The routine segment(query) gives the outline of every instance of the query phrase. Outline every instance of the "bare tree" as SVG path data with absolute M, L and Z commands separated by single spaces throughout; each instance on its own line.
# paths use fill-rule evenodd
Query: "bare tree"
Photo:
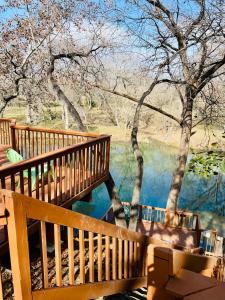
M 145 50 L 145 65 L 149 70 L 150 74 L 154 74 L 155 70 L 163 61 L 167 60 L 167 64 L 159 79 L 160 82 L 175 86 L 180 99 L 182 111 L 180 118 L 174 115 L 172 111 L 168 112 L 158 108 L 157 106 L 144 102 L 141 104 L 174 120 L 180 125 L 181 131 L 180 144 L 176 169 L 174 172 L 167 203 L 167 208 L 172 211 L 176 210 L 180 191 L 184 175 L 188 154 L 191 135 L 193 126 L 193 113 L 196 102 L 200 98 L 204 101 L 203 95 L 210 84 L 213 84 L 215 78 L 221 78 L 224 74 L 225 55 L 224 54 L 224 41 L 225 1 L 175 1 L 171 3 L 167 1 L 153 0 L 146 0 L 144 1 L 129 1 L 123 5 L 123 10 L 116 1 L 109 7 L 110 13 L 110 19 L 114 15 L 114 20 L 127 27 L 128 32 L 135 38 L 131 40 L 134 48 L 140 48 Z M 114 89 L 105 85 L 95 83 L 94 85 L 104 90 L 135 102 L 139 102 L 138 98 L 132 95 Z M 132 42 L 136 39 L 136 44 Z

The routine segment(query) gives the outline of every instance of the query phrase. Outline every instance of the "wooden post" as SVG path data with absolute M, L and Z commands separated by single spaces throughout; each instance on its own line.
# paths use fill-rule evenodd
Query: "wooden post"
M 14 150 L 17 151 L 16 135 L 15 124 L 16 123 L 11 122 L 10 128 L 11 132 L 11 145 Z
M 13 279 L 14 290 L 15 300 L 21 300 L 19 299 L 28 300 L 32 300 L 31 282 L 30 265 L 29 254 L 28 241 L 27 222 L 22 199 L 17 199 L 16 202 L 13 198 L 13 192 L 3 190 L 2 194 L 5 200 L 5 207 L 9 214 L 7 218 L 8 224 L 8 235 L 10 255 Z

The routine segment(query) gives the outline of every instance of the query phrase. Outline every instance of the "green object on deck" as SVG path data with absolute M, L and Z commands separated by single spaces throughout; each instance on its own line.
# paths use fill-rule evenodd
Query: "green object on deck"
M 6 155 L 8 160 L 13 163 L 17 163 L 24 160 L 22 156 L 17 152 L 13 149 L 10 148 L 6 150 Z M 31 170 L 31 186 L 32 190 L 33 190 L 36 184 L 36 167 L 32 167 Z M 44 171 L 43 169 L 44 176 L 47 176 L 48 172 L 48 166 L 45 162 L 44 167 Z M 50 166 L 50 174 L 54 180 L 55 177 L 54 172 L 54 171 L 51 165 Z M 39 181 L 41 178 L 41 167 L 39 164 L 38 169 L 38 173 Z M 23 176 L 24 178 L 28 178 L 28 170 L 24 170 L 23 172 Z M 18 186 L 20 186 L 20 183 L 18 183 Z

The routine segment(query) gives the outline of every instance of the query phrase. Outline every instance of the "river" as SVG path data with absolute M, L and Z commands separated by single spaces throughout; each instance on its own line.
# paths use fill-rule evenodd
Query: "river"
M 225 176 L 223 176 L 221 182 L 218 184 L 216 175 L 208 179 L 202 178 L 196 175 L 186 172 L 179 201 L 179 208 L 200 213 L 202 226 L 204 229 L 209 228 L 217 228 L 221 235 L 225 235 L 225 226 L 224 222 L 225 208 Z M 141 203 L 159 207 L 166 207 L 166 203 L 169 189 L 176 160 L 177 149 L 160 142 L 151 139 L 148 143 L 140 145 L 144 156 L 144 173 L 141 197 Z M 111 148 L 110 171 L 116 183 L 121 201 L 130 201 L 132 197 L 132 192 L 135 173 L 135 161 L 129 144 L 125 143 L 112 143 Z M 93 200 L 90 204 L 79 201 L 73 205 L 73 209 L 82 213 L 87 214 L 96 218 L 100 218 L 111 204 L 104 183 L 93 191 Z

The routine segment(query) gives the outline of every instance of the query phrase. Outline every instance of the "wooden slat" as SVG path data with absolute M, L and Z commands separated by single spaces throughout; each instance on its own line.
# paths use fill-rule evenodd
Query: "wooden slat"
M 122 243 L 123 243 L 121 239 L 118 240 L 119 245 L 119 249 L 117 250 L 119 250 L 118 257 L 118 278 L 121 279 L 122 279 L 122 266 L 123 262 L 122 261 Z
M 117 276 L 117 239 L 114 237 L 113 236 L 112 243 L 112 279 L 115 280 L 116 280 Z
M 91 232 L 89 232 L 89 280 L 90 282 L 94 282 L 94 250 L 93 237 L 93 233 Z
M 55 253 L 55 259 L 56 277 L 56 284 L 58 287 L 62 286 L 62 272 L 61 255 L 61 238 L 60 229 L 60 225 L 56 224 L 54 224 L 54 235 Z
M 134 242 L 134 265 L 135 275 L 137 275 L 138 264 L 138 260 L 136 259 L 138 259 L 137 254 L 138 256 L 137 249 L 137 242 Z
M 97 247 L 98 263 L 98 281 L 102 281 L 102 234 L 98 234 L 98 242 Z
M 39 167 L 37 166 L 35 167 L 36 179 L 36 185 L 35 189 L 36 193 L 36 199 L 39 199 Z
M 41 226 L 41 250 L 42 256 L 41 254 L 42 260 L 42 268 L 43 288 L 48 288 L 48 265 L 47 248 L 46 231 L 46 226 L 45 222 L 42 221 L 40 222 Z
M 129 278 L 133 277 L 132 276 L 132 272 L 133 260 L 133 241 L 129 241 Z
M 51 171 L 50 173 L 51 169 L 50 161 L 48 161 L 47 164 L 47 174 L 48 190 L 48 202 L 51 203 L 51 198 L 52 200 L 51 195 Z
M 79 230 L 79 250 L 80 266 L 80 283 L 85 283 L 85 257 L 84 240 L 84 232 L 83 230 Z
M 68 238 L 68 257 L 69 277 L 69 284 L 73 285 L 74 283 L 74 239 L 73 228 L 69 227 L 67 228 Z
M 42 162 L 41 167 L 41 197 L 42 201 L 45 201 L 45 191 L 44 176 L 44 165 Z
M 105 238 L 105 278 L 106 280 L 110 280 L 110 238 L 111 237 L 107 236 Z
M 128 240 L 124 240 L 124 278 L 127 279 L 128 277 Z

